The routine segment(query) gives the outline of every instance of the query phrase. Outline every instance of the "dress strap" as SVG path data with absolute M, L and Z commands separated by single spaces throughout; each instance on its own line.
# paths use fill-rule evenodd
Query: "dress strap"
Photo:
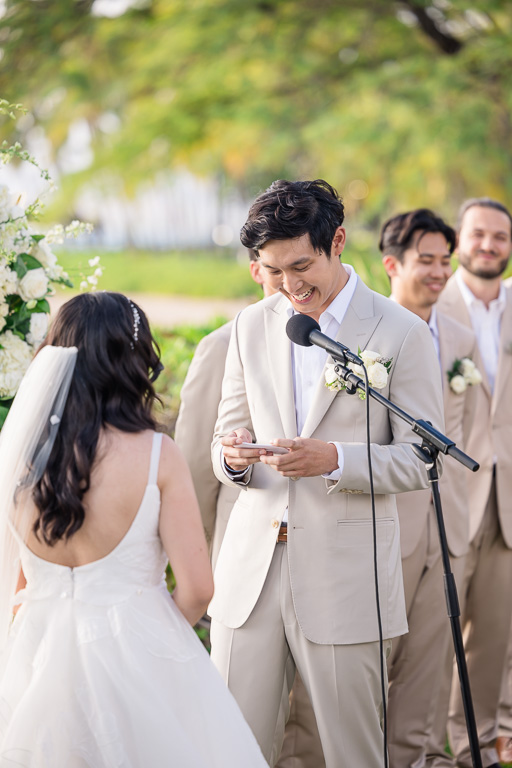
M 26 544 L 23 540 L 21 536 L 10 517 L 7 520 L 7 525 L 17 543 L 22 547 L 26 548 Z
M 148 481 L 148 485 L 157 485 L 157 480 L 159 463 L 163 434 L 155 432 L 153 438 Z

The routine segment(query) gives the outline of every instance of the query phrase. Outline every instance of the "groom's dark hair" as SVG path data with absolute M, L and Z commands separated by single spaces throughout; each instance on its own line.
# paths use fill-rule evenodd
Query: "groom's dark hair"
M 420 238 L 426 233 L 441 233 L 448 243 L 450 255 L 454 251 L 456 243 L 456 234 L 453 228 L 446 224 L 443 219 L 430 210 L 423 208 L 396 215 L 387 220 L 382 227 L 379 242 L 379 248 L 383 255 L 392 255 L 402 262 L 404 258 L 405 251 L 411 246 L 414 234 L 419 231 L 423 233 Z
M 312 245 L 315 250 L 324 252 L 330 259 L 332 242 L 337 228 L 344 223 L 344 206 L 336 190 L 323 179 L 311 181 L 296 181 L 278 180 L 273 182 L 269 188 L 256 199 L 249 211 L 248 218 L 241 230 L 240 238 L 243 245 L 258 252 L 268 241 L 293 239 L 308 234 Z

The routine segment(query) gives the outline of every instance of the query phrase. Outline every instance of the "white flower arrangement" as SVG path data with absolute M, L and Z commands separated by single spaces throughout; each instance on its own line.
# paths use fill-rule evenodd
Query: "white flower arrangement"
M 387 384 L 392 363 L 392 358 L 383 358 L 380 353 L 369 350 L 362 351 L 358 348 L 358 355 L 362 360 L 366 369 L 370 386 L 376 389 L 384 389 Z M 328 389 L 335 391 L 342 391 L 347 389 L 347 385 L 343 378 L 336 372 L 336 363 L 327 363 L 325 373 L 325 382 Z M 364 372 L 362 366 L 351 363 L 347 366 L 357 375 L 364 378 Z M 365 393 L 359 390 L 358 395 L 361 400 L 365 400 Z
M 474 363 L 470 358 L 455 359 L 451 369 L 447 372 L 450 388 L 455 394 L 463 394 L 468 386 L 474 386 L 482 383 L 482 375 Z
M 6 185 L 0 183 L 0 430 L 22 378 L 37 348 L 46 337 L 50 307 L 47 299 L 53 292 L 53 285 L 62 284 L 72 288 L 73 284 L 50 247 L 52 243 L 62 243 L 66 237 L 76 237 L 81 233 L 91 231 L 91 225 L 75 221 L 66 227 L 58 225 L 45 234 L 34 232 L 28 220 L 36 218 L 42 207 L 39 199 L 25 207 L 20 205 L 20 196 L 13 195 Z M 5 141 L 0 147 L 0 167 L 14 158 L 31 163 L 38 168 L 43 178 L 51 182 L 47 172 L 17 144 L 8 146 Z M 14 111 L 20 107 L 0 100 L 0 114 L 14 116 Z M 95 261 L 96 271 L 92 284 L 94 288 L 101 269 Z

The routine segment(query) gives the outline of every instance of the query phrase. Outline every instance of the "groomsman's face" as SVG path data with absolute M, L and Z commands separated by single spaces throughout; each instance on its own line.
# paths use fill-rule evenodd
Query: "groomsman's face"
M 469 272 L 478 277 L 491 280 L 500 276 L 506 269 L 512 248 L 511 235 L 511 222 L 507 215 L 501 211 L 489 207 L 473 206 L 465 212 L 458 237 L 457 252 L 460 264 Z
M 348 281 L 348 275 L 338 258 L 345 245 L 345 230 L 339 226 L 333 241 L 330 258 L 324 253 L 314 249 L 308 234 L 290 240 L 272 240 L 267 242 L 264 247 L 259 249 L 260 262 L 268 277 L 271 288 L 275 291 L 279 291 L 288 298 L 297 312 L 310 315 L 317 320 Z
M 392 289 L 393 294 L 399 303 L 413 311 L 429 309 L 436 302 L 447 281 L 452 274 L 451 261 L 451 255 L 448 243 L 443 234 L 439 232 L 424 232 L 420 231 L 415 233 L 411 247 L 404 252 L 402 262 L 396 256 L 384 255 L 383 262 L 386 270 L 391 279 Z

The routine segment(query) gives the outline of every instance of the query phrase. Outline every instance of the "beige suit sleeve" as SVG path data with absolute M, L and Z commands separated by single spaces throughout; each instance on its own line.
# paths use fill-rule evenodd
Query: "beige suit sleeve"
M 212 539 L 215 524 L 217 500 L 220 485 L 213 472 L 210 450 L 220 400 L 225 363 L 229 340 L 229 330 L 222 328 L 203 338 L 198 345 L 181 391 L 181 403 L 175 431 L 175 440 L 185 457 L 190 468 L 195 489 L 208 542 Z
M 211 448 L 211 460 L 215 474 L 220 482 L 233 487 L 245 487 L 250 483 L 253 467 L 238 480 L 234 480 L 224 471 L 220 440 L 223 436 L 238 428 L 244 428 L 248 429 L 254 441 L 254 433 L 246 391 L 243 366 L 240 357 L 238 342 L 238 325 L 239 315 L 235 319 L 228 350 L 225 369 L 229 374 L 224 380 L 222 388 L 222 395 Z
M 442 387 L 438 360 L 427 324 L 423 322 L 417 322 L 410 328 L 394 361 L 390 377 L 389 398 L 393 403 L 416 419 L 424 419 L 431 422 L 437 430 L 444 431 L 444 416 Z M 428 480 L 424 464 L 415 456 L 410 443 L 421 443 L 421 439 L 414 434 L 408 424 L 391 412 L 390 421 L 392 436 L 389 444 L 371 443 L 371 456 L 375 494 L 394 494 L 428 487 Z M 349 490 L 370 493 L 369 473 L 366 443 L 347 443 L 343 442 L 344 466 L 339 482 L 329 484 L 329 493 Z M 372 400 L 370 404 L 371 412 L 383 406 Z

